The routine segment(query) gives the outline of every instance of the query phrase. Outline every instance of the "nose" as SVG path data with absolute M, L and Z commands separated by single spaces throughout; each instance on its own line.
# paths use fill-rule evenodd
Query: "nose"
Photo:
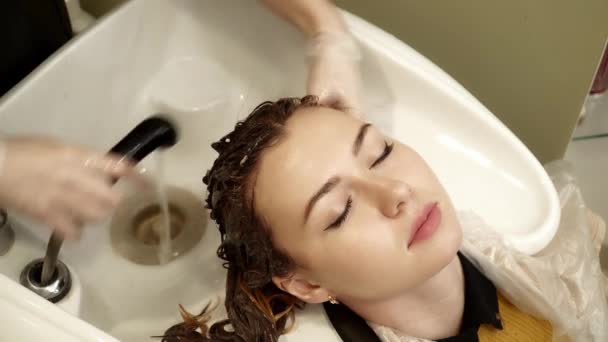
M 398 217 L 405 209 L 412 196 L 412 188 L 405 182 L 395 179 L 376 175 L 368 178 L 368 190 L 371 197 L 383 215 L 387 217 Z

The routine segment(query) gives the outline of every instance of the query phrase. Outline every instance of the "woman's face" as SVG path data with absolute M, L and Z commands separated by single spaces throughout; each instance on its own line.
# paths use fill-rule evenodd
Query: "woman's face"
M 262 154 L 254 184 L 254 198 L 256 212 L 269 228 L 274 245 L 291 257 L 297 266 L 290 283 L 280 284 L 283 288 L 309 302 L 326 301 L 329 294 L 343 301 L 354 300 L 384 300 L 418 286 L 438 272 L 453 260 L 462 240 L 462 233 L 449 197 L 427 164 L 414 150 L 384 135 L 374 127 L 341 112 L 327 108 L 313 107 L 298 110 L 287 122 L 285 136 Z

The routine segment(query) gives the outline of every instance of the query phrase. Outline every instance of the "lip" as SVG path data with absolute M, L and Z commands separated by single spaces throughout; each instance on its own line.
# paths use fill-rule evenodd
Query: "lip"
M 437 202 L 434 202 L 427 205 L 416 219 L 413 224 L 411 230 L 411 234 L 408 243 L 408 248 L 417 242 L 425 240 L 429 238 L 434 234 L 438 227 L 441 222 L 442 214 Z

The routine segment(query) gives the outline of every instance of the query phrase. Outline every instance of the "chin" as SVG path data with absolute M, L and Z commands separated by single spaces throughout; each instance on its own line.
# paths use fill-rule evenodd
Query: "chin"
M 459 231 L 451 232 L 451 239 L 442 245 L 442 248 L 438 251 L 437 256 L 443 266 L 442 268 L 446 266 L 456 257 L 458 252 L 460 249 L 462 242 L 462 233 L 459 229 Z
M 428 277 L 431 277 L 438 273 L 452 262 L 457 256 L 457 254 L 461 247 L 463 236 L 461 227 L 457 220 L 447 220 L 438 228 L 440 229 L 433 242 L 426 249 L 424 254 L 428 257 L 429 261 Z

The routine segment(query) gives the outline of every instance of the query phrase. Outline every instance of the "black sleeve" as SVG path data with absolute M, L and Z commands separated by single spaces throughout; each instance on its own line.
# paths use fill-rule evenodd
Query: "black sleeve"
M 0 97 L 4 94 L 72 37 L 72 32 L 64 0 L 10 0 L 1 2 L 0 7 Z

